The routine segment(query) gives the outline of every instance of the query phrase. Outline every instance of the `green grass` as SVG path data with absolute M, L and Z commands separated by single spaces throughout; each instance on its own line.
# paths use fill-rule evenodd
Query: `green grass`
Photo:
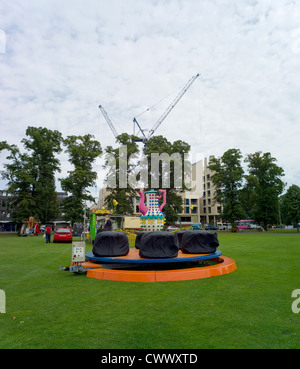
M 279 229 L 269 229 L 267 233 L 277 234 L 281 233 L 288 234 L 298 234 L 299 236 L 300 232 L 298 232 L 297 228 L 289 229 L 281 229 L 277 228 Z
M 222 276 L 189 281 L 150 283 L 137 283 L 104 281 L 88 278 L 83 274 L 76 275 L 72 273 L 59 270 L 59 266 L 70 266 L 71 244 L 46 244 L 42 237 L 21 238 L 10 235 L 0 235 L 0 288 L 6 292 L 6 314 L 0 314 L 0 348 L 97 348 L 106 349 L 123 348 L 170 349 L 227 348 L 300 348 L 300 314 L 294 314 L 291 309 L 293 289 L 300 289 L 300 238 L 296 235 L 279 235 L 268 233 L 241 233 L 219 232 L 220 249 L 224 255 L 234 258 L 238 269 L 232 273 Z M 87 251 L 92 250 L 89 244 Z

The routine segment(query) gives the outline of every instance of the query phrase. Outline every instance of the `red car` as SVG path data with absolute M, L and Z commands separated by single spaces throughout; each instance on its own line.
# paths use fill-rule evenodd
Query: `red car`
M 57 229 L 54 235 L 53 242 L 72 242 L 72 229 L 66 228 L 60 228 L 58 229 Z

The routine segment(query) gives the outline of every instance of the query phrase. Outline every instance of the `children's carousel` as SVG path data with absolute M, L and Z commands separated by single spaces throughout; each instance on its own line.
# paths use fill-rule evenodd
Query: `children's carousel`
M 125 232 L 103 231 L 96 235 L 92 252 L 81 253 L 80 271 L 86 271 L 89 278 L 118 281 L 137 282 L 152 282 L 188 280 L 206 278 L 231 273 L 237 268 L 234 260 L 223 255 L 219 248 L 218 234 L 200 230 L 181 230 L 175 233 L 163 231 L 165 222 L 165 217 L 163 210 L 166 203 L 166 190 L 152 190 L 144 192 L 139 191 L 140 197 L 139 209 L 141 213 L 140 220 L 141 231 L 136 236 L 134 248 L 129 246 L 128 238 Z M 78 271 L 78 264 L 74 264 L 67 270 Z

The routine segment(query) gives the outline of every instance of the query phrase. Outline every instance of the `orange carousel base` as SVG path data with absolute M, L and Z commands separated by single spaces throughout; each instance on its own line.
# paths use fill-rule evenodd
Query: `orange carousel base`
M 203 266 L 179 269 L 163 270 L 129 270 L 107 269 L 103 263 L 102 265 L 89 262 L 83 263 L 83 266 L 88 269 L 87 272 L 87 277 L 103 280 L 134 282 L 155 282 L 178 281 L 199 279 L 212 277 L 230 273 L 237 269 L 235 261 L 228 257 L 223 256 L 215 259 L 216 264 L 207 266 Z

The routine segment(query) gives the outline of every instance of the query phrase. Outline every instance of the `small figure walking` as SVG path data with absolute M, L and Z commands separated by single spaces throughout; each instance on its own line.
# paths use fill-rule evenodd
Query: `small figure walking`
M 46 243 L 50 243 L 51 241 L 51 230 L 52 230 L 50 226 L 47 226 L 45 230 L 46 236 Z

